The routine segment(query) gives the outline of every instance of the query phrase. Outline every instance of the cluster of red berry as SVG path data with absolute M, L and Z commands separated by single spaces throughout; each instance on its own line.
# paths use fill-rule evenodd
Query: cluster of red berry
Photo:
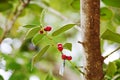
M 58 43 L 58 49 L 62 54 L 62 59 L 65 60 L 72 60 L 72 57 L 70 56 L 68 56 L 62 53 L 63 47 L 64 46 L 60 43 Z M 51 26 L 47 26 L 43 28 L 38 32 L 41 34 L 45 33 L 44 32 L 44 31 L 48 32 L 52 30 L 52 27 Z
M 44 31 L 48 32 L 52 30 L 52 27 L 51 26 L 47 26 L 45 27 L 38 32 L 41 34 L 45 33 L 44 32 Z
M 72 56 L 68 56 L 62 53 L 63 48 L 63 45 L 61 43 L 57 43 L 59 44 L 57 45 L 58 49 L 62 54 L 62 56 L 61 56 L 63 60 L 72 60 Z

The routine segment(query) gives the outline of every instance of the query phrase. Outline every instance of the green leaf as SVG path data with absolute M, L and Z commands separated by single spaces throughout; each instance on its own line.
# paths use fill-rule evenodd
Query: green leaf
M 0 80 L 4 80 L 4 79 L 0 74 Z
M 109 40 L 120 43 L 120 34 L 115 33 L 107 29 L 102 35 L 101 38 L 104 39 Z
M 103 3 L 109 6 L 116 7 L 120 8 L 120 0 L 102 0 Z
M 115 73 L 117 71 L 117 67 L 115 63 L 114 62 L 110 62 L 108 65 L 106 72 L 106 76 L 107 75 L 112 77 Z
M 34 57 L 33 55 L 31 66 L 31 70 L 32 70 L 34 63 L 40 60 L 42 56 L 43 56 L 50 46 L 51 45 L 48 45 L 46 46 L 39 51 Z
M 56 36 L 62 33 L 63 33 L 68 30 L 75 26 L 75 24 L 68 24 L 64 26 L 57 30 L 52 33 L 52 36 Z
M 25 37 L 25 39 L 27 39 L 32 38 L 37 32 L 38 34 L 38 32 L 40 29 L 40 27 L 33 27 L 35 28 L 31 28 L 27 33 Z
M 40 22 L 43 27 L 44 25 L 44 18 L 47 11 L 47 9 L 43 9 L 40 16 Z
M 4 32 L 2 28 L 0 26 L 0 39 L 2 37 L 3 33 Z
M 1 2 L 0 5 L 0 12 L 3 11 L 4 11 L 8 10 L 12 8 L 12 4 L 10 4 L 6 2 Z
M 72 7 L 77 10 L 80 10 L 80 0 L 74 0 L 71 4 Z
M 105 7 L 104 7 L 100 9 L 100 18 L 103 20 L 110 20 L 113 16 L 113 14 L 111 10 Z
M 70 50 L 71 52 L 72 48 L 72 44 L 70 43 L 65 43 L 63 46 L 64 48 Z
M 37 45 L 40 41 L 45 35 L 43 34 L 36 34 L 32 39 L 32 43 L 35 45 Z
M 28 28 L 32 28 L 37 26 L 39 25 L 25 25 L 22 27 Z

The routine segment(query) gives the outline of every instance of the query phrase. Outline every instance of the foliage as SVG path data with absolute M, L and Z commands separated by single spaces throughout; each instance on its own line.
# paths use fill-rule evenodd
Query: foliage
M 75 27 L 75 26 L 79 27 L 80 18 L 79 11 L 80 13 L 80 0 L 31 0 L 31 3 L 24 8 L 20 15 L 16 16 L 17 19 L 14 22 L 14 17 L 17 12 L 17 7 L 21 8 L 20 5 L 24 3 L 19 1 L 25 1 L 23 0 L 1 0 L 0 3 L 0 58 L 4 58 L 6 62 L 6 72 L 7 70 L 11 70 L 13 71 L 12 76 L 8 79 L 11 80 L 22 80 L 27 80 L 29 79 L 31 75 L 36 75 L 42 80 L 61 80 L 59 75 L 54 74 L 50 74 L 55 71 L 51 69 L 56 69 L 56 66 L 61 59 L 60 56 L 60 52 L 58 52 L 57 47 L 57 43 L 63 43 L 64 45 L 63 44 L 64 49 L 71 51 L 73 50 L 75 43 L 74 44 L 70 42 L 70 39 L 73 39 L 76 34 L 77 36 L 79 32 Z M 105 5 L 101 7 L 100 11 L 101 27 L 101 38 L 103 41 L 101 48 L 103 48 L 104 43 L 105 45 L 105 39 L 109 42 L 116 43 L 118 46 L 120 42 L 120 31 L 118 31 L 120 24 L 120 4 L 119 6 L 120 1 L 118 0 L 102 0 L 101 3 L 105 4 Z M 109 63 L 109 64 L 104 67 L 105 71 L 105 76 L 106 80 L 110 80 L 116 78 L 116 80 L 119 80 L 119 76 L 115 77 L 120 74 L 120 61 L 119 59 Z M 1 50 L 1 46 L 3 42 L 6 42 L 8 46 L 13 50 L 7 54 Z M 51 25 L 52 27 L 52 31 L 50 32 L 44 31 L 44 27 L 47 25 Z M 21 42 L 22 46 L 18 47 L 18 41 L 16 44 L 13 39 L 17 39 Z M 70 65 L 68 64 L 66 65 L 72 66 L 78 69 L 76 70 L 80 69 L 70 61 Z M 80 62 L 81 61 L 76 58 L 74 63 L 76 64 Z M 6 37 L 12 39 L 12 41 L 5 41 Z M 10 27 L 8 26 L 13 21 L 14 25 Z M 39 30 L 43 30 L 43 34 L 40 34 Z M 73 73 L 77 75 L 79 75 L 79 73 L 74 71 Z M 3 78 L 0 74 L 0 80 L 3 80 Z M 71 71 L 75 69 L 69 67 Z M 77 56 L 80 57 L 79 53 Z M 77 40 L 76 37 L 75 40 Z

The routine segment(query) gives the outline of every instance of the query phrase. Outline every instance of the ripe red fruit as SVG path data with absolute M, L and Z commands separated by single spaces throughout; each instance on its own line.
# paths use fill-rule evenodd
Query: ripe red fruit
M 46 31 L 51 31 L 52 27 L 51 26 L 47 26 L 43 29 Z
M 60 43 L 58 43 L 58 47 L 62 47 L 64 46 Z
M 72 60 L 72 56 L 66 56 L 67 60 Z
M 62 55 L 62 59 L 66 60 L 67 56 L 63 54 Z
M 63 47 L 58 47 L 58 50 L 61 51 L 63 50 Z
M 39 33 L 42 34 L 43 34 L 43 30 L 40 30 Z
M 61 43 L 58 43 L 57 47 L 58 45 L 58 50 L 61 51 L 63 50 L 63 45 Z

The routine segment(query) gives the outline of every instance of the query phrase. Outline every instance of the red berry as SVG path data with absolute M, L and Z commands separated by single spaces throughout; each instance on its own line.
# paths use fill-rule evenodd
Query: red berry
M 47 26 L 43 29 L 46 31 L 51 31 L 52 27 L 51 26 Z
M 61 51 L 63 50 L 63 47 L 58 47 L 58 50 Z
M 58 47 L 62 47 L 63 45 L 60 43 L 58 43 Z
M 68 57 L 66 55 L 62 54 L 62 59 L 66 60 L 65 59 Z
M 63 45 L 61 43 L 58 43 L 57 47 L 58 45 L 58 50 L 61 51 L 63 50 Z
M 42 34 L 43 34 L 43 30 L 40 30 L 39 33 Z
M 72 57 L 70 56 L 66 56 L 67 60 L 72 60 Z

